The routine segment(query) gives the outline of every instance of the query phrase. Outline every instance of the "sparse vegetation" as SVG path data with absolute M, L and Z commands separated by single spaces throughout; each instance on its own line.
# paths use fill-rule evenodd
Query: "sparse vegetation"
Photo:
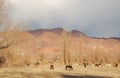
M 10 68 L 1 68 L 0 73 L 0 77 L 3 78 L 15 78 L 13 77 L 17 78 L 15 77 L 26 78 L 37 78 L 35 77 L 42 78 L 119 78 L 120 76 L 120 68 L 117 68 L 117 69 L 113 67 L 100 67 L 88 66 L 87 69 L 82 66 L 74 65 L 74 70 L 72 71 L 67 71 L 65 70 L 65 66 L 61 65 L 55 65 L 55 69 L 54 70 L 50 70 L 49 65 L 40 65 L 42 66 L 35 68 L 37 67 L 33 67 L 27 68 L 29 67 Z

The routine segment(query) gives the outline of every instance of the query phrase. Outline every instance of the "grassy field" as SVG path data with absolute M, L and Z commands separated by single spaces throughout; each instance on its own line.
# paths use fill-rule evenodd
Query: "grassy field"
M 116 68 L 114 67 L 110 67 L 100 66 L 102 67 L 89 66 L 86 68 L 82 67 L 84 66 L 73 65 L 74 70 L 72 71 L 68 71 L 64 69 L 66 67 L 63 65 L 55 65 L 55 69 L 54 70 L 50 70 L 49 67 L 49 65 L 41 65 L 39 66 L 35 67 L 37 66 L 32 67 L 34 66 L 27 67 L 15 68 L 16 67 L 12 68 L 1 68 L 0 71 L 0 78 L 120 78 L 120 67 Z

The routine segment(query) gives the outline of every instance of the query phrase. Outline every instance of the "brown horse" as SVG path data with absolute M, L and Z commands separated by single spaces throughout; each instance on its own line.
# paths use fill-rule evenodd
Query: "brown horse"
M 54 70 L 54 65 L 50 65 L 50 70 Z
M 118 67 L 118 64 L 114 64 L 113 67 Z
M 28 62 L 27 66 L 29 67 L 30 65 Z
M 65 70 L 70 70 L 68 71 L 72 70 L 73 70 L 73 69 L 72 65 L 66 65 Z
M 85 69 L 87 67 L 88 63 L 83 63 Z
M 97 67 L 98 67 L 102 64 L 100 63 L 94 65 Z

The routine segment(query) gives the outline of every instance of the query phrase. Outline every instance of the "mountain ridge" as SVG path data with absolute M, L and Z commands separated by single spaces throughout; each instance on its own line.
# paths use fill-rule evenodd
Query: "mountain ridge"
M 32 35 L 37 36 L 42 34 L 46 32 L 52 32 L 58 35 L 62 35 L 62 32 L 65 30 L 62 28 L 54 28 L 50 29 L 41 29 L 31 30 L 29 31 Z M 92 38 L 97 39 L 106 39 L 104 40 L 109 39 L 114 39 L 120 41 L 120 37 L 93 37 L 89 36 L 78 30 L 73 30 L 69 31 L 65 31 L 71 33 L 72 36 L 79 37 L 81 35 Z

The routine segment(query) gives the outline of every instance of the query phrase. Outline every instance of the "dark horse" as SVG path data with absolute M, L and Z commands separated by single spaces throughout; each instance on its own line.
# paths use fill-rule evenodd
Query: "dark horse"
M 87 67 L 88 63 L 83 63 L 85 69 Z
M 73 69 L 72 65 L 66 65 L 65 68 L 65 70 L 70 70 L 68 71 L 72 70 L 73 70 Z
M 54 65 L 50 65 L 50 70 L 54 70 Z
M 98 67 L 102 64 L 100 63 L 94 65 L 97 67 Z
M 116 65 L 113 65 L 113 67 L 118 67 L 118 64 L 114 64 Z

